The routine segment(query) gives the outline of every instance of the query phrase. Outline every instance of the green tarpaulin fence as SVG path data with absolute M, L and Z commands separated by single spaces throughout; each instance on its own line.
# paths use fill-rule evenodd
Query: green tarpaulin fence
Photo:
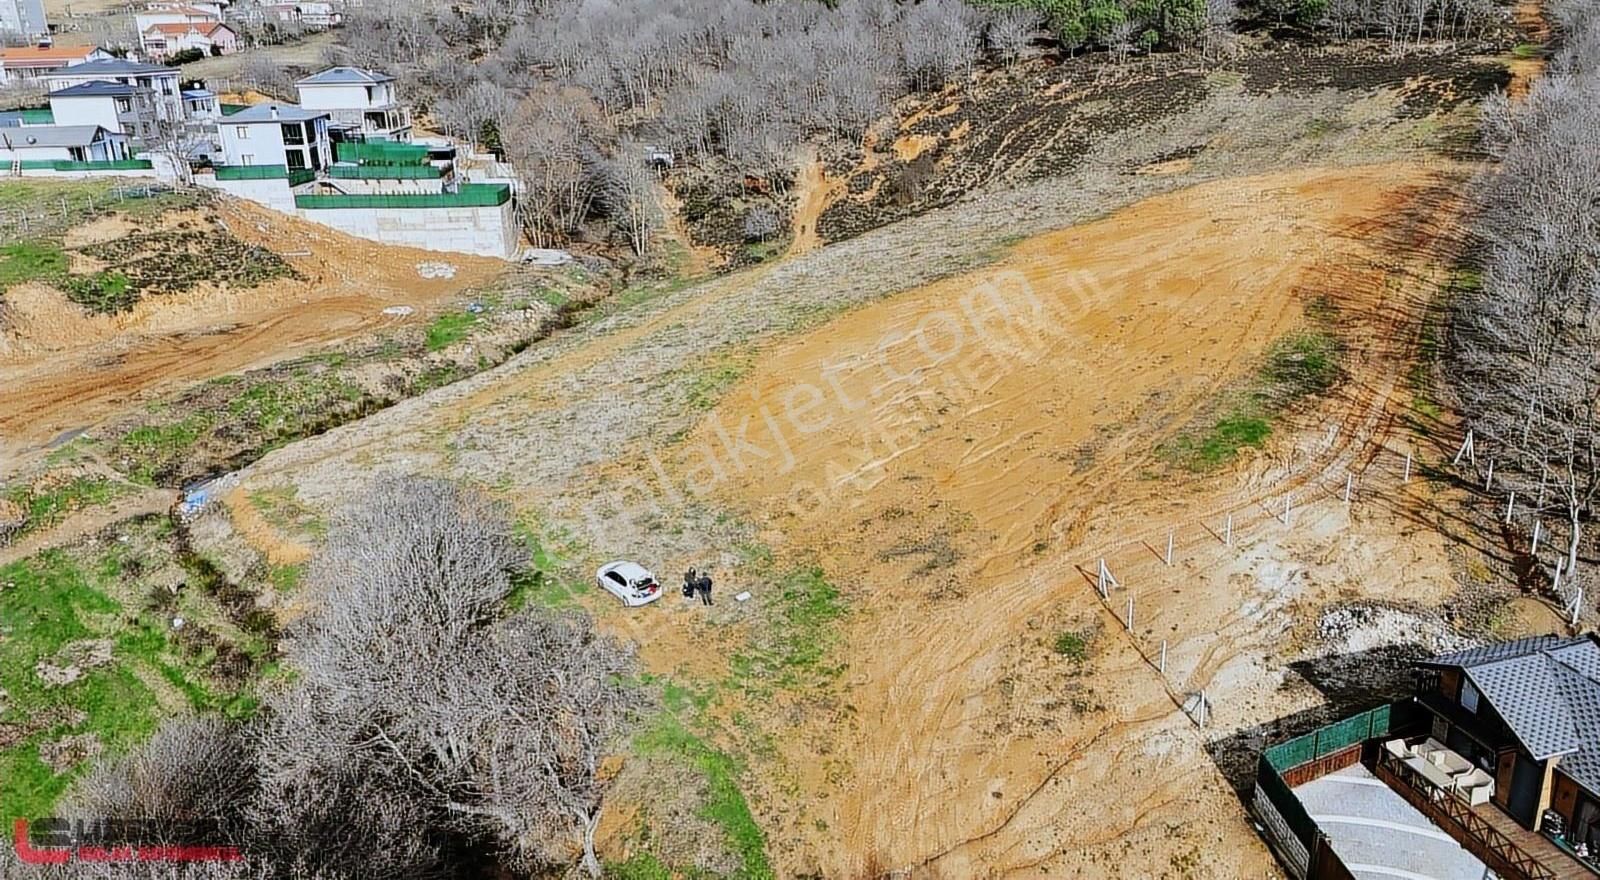
M 20 167 L 24 170 L 88 171 L 148 170 L 153 168 L 151 161 L 140 159 L 124 159 L 122 160 L 85 161 L 59 160 L 21 160 Z
M 428 150 L 426 146 L 408 143 L 377 141 L 367 142 L 342 142 L 334 144 L 337 161 L 361 164 L 402 165 L 419 165 L 428 163 Z
M 504 184 L 462 184 L 457 193 L 411 194 L 296 195 L 295 200 L 296 207 L 306 209 L 400 208 L 494 207 L 506 203 L 510 197 L 509 187 Z
M 435 179 L 443 176 L 443 169 L 430 165 L 402 165 L 369 163 L 360 165 L 331 165 L 328 170 L 330 177 L 345 179 Z

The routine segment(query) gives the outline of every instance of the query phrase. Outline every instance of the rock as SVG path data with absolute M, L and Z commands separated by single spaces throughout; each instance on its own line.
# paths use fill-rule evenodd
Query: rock
M 416 264 L 416 270 L 421 278 L 441 278 L 446 279 L 453 278 L 456 272 L 456 268 L 453 264 L 442 262 L 425 262 Z

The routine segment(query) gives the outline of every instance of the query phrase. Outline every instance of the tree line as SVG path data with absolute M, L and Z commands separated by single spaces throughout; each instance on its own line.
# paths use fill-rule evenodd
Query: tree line
M 340 514 L 306 576 L 315 610 L 289 629 L 280 648 L 290 681 L 268 692 L 256 717 L 242 724 L 208 716 L 170 721 L 131 754 L 99 761 L 67 794 L 59 810 L 64 818 L 154 820 L 163 834 L 195 820 L 218 821 L 223 841 L 241 847 L 248 860 L 176 872 L 170 865 L 114 866 L 111 876 L 315 880 L 453 877 L 505 868 L 520 874 L 571 862 L 576 851 L 590 876 L 600 876 L 593 840 L 603 804 L 601 762 L 650 702 L 637 683 L 632 648 L 598 633 L 582 614 L 507 610 L 507 602 L 527 564 L 527 550 L 502 506 L 482 494 L 444 481 L 413 478 L 385 483 Z M 17 872 L 41 880 L 93 876 L 94 865 Z
M 1453 306 L 1448 368 L 1476 435 L 1498 463 L 1497 482 L 1518 495 L 1520 507 L 1566 520 L 1564 583 L 1569 589 L 1580 583 L 1579 556 L 1585 527 L 1593 520 L 1600 483 L 1600 201 L 1600 1 L 1561 0 L 1549 8 L 1562 44 L 1544 75 L 1519 102 L 1500 94 L 1485 107 L 1485 143 L 1498 163 L 1476 180 L 1474 233 L 1479 273 Z

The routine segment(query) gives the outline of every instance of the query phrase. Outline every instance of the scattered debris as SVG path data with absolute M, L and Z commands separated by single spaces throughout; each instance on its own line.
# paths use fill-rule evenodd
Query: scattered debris
M 530 248 L 523 251 L 520 258 L 521 262 L 541 266 L 561 266 L 572 262 L 573 258 L 568 251 L 556 249 Z
M 485 310 L 485 306 L 478 302 L 470 302 L 465 307 L 465 311 L 471 314 L 482 314 Z
M 184 618 L 180 616 L 174 616 L 171 622 L 171 626 L 173 630 L 180 630 L 185 626 L 186 622 Z
M 389 316 L 405 317 L 414 313 L 414 309 L 410 306 L 400 305 L 383 308 L 382 314 Z
M 423 262 L 416 265 L 416 269 L 420 277 L 429 279 L 440 278 L 446 279 L 453 278 L 456 272 L 456 268 L 453 264 L 442 262 Z

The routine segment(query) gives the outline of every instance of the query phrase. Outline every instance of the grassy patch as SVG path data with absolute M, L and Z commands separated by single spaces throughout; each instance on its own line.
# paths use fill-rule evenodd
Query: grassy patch
M 641 753 L 668 755 L 685 762 L 703 774 L 708 784 L 709 795 L 701 809 L 701 816 L 717 825 L 725 834 L 729 847 L 741 860 L 741 868 L 732 876 L 746 880 L 767 880 L 776 876 L 766 855 L 765 836 L 756 822 L 738 782 L 740 767 L 733 758 L 711 746 L 683 725 L 673 707 L 669 688 L 669 705 L 652 727 L 635 737 L 634 745 Z M 640 870 L 659 867 L 653 858 L 647 863 L 634 866 Z M 660 876 L 647 873 L 631 875 L 645 877 Z
M 685 395 L 688 408 L 699 411 L 705 411 L 715 407 L 725 393 L 747 373 L 753 361 L 749 353 L 723 353 L 704 366 L 690 369 Z
M 173 422 L 142 425 L 123 435 L 113 446 L 112 457 L 117 466 L 134 481 L 154 486 L 158 478 L 173 471 L 189 454 L 191 448 L 203 433 L 213 425 L 216 417 L 212 412 L 198 411 Z
M 1546 49 L 1543 45 L 1534 43 L 1525 43 L 1515 46 L 1512 50 L 1512 55 L 1518 58 L 1528 59 L 1544 57 L 1546 53 Z
M 466 311 L 441 313 L 427 328 L 425 338 L 425 347 L 430 352 L 442 350 L 464 339 L 478 319 L 478 315 Z
M 79 474 L 69 478 L 53 479 L 48 475 L 30 486 L 21 486 L 7 492 L 6 498 L 24 509 L 29 514 L 25 531 L 47 528 L 59 523 L 76 510 L 107 504 L 119 495 L 122 487 L 104 476 Z
M 35 240 L 14 243 L 0 247 L 0 290 L 28 281 L 54 282 L 66 273 L 68 266 L 67 256 L 59 245 L 48 241 Z
M 129 278 L 124 273 L 113 271 L 102 271 L 86 275 L 66 275 L 60 282 L 68 299 L 94 314 L 115 314 L 131 308 L 139 299 L 139 293 L 132 286 Z
M 1088 640 L 1083 633 L 1072 631 L 1065 631 L 1057 634 L 1053 643 L 1053 650 L 1059 655 L 1068 659 L 1081 662 L 1087 658 Z
M 829 657 L 838 637 L 833 625 L 846 611 L 836 588 L 828 582 L 819 567 L 793 571 L 780 580 L 762 631 L 754 637 L 750 646 L 729 659 L 735 686 L 756 695 L 770 694 L 774 688 L 792 690 L 823 685 L 837 678 L 843 668 L 828 664 Z
M 1331 331 L 1321 326 L 1282 337 L 1270 346 L 1257 370 L 1243 387 L 1224 393 L 1208 410 L 1207 414 L 1184 430 L 1176 439 L 1158 448 L 1158 455 L 1170 464 L 1195 472 L 1209 472 L 1232 462 L 1243 448 L 1262 448 L 1271 434 L 1273 422 L 1298 402 L 1329 391 L 1342 375 L 1339 360 L 1343 345 Z M 1307 308 L 1309 313 L 1331 307 L 1325 303 Z M 1318 324 L 1332 323 L 1330 316 Z
M 587 581 L 570 577 L 566 572 L 565 560 L 570 556 L 570 543 L 562 536 L 549 533 L 534 523 L 523 521 L 516 527 L 529 548 L 531 564 L 527 571 L 517 576 L 507 602 L 511 610 L 519 610 L 530 605 L 552 608 L 577 608 L 582 597 L 590 591 Z
M 47 687 L 34 671 L 36 663 L 51 660 L 67 643 L 103 635 L 122 609 L 96 584 L 96 574 L 77 565 L 64 553 L 54 551 L 0 568 L 0 627 L 6 638 L 0 645 L 0 685 L 8 693 L 0 720 L 19 726 L 25 735 L 0 754 L 0 818 L 45 816 L 73 777 L 73 771 L 58 774 L 42 763 L 39 746 L 68 734 L 93 733 L 107 750 L 115 750 L 137 741 L 152 731 L 156 720 L 153 695 L 132 672 L 119 644 L 111 664 L 85 670 L 82 678 L 61 687 Z

